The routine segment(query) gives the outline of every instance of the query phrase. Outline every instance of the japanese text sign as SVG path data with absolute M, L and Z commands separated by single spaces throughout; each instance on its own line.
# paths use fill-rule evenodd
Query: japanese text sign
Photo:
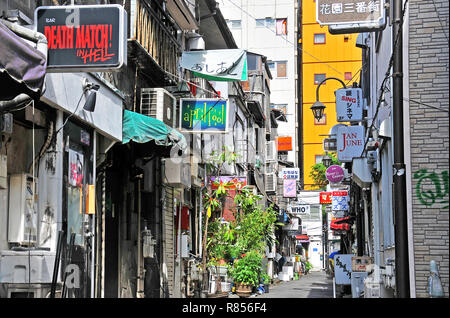
M 225 49 L 223 50 L 189 51 L 183 52 L 180 66 L 191 71 L 197 76 L 211 80 L 220 81 L 247 81 L 247 51 L 240 49 Z
M 336 102 L 337 122 L 349 122 L 362 121 L 363 117 L 362 92 L 362 88 L 351 88 L 347 89 L 339 89 L 335 91 L 336 98 Z
M 284 180 L 283 181 L 283 197 L 288 198 L 294 198 L 297 196 L 296 191 L 296 180 L 294 179 L 286 179 Z
M 299 168 L 283 168 L 282 171 L 282 178 L 285 179 L 292 179 L 299 180 Z
M 321 25 L 350 24 L 370 22 L 378 22 L 384 18 L 384 0 L 316 0 L 316 20 Z
M 331 199 L 332 193 L 330 192 L 321 192 L 319 196 L 320 196 L 320 204 L 331 204 L 332 202 L 332 197 Z
M 180 120 L 180 131 L 186 133 L 196 132 L 207 133 L 227 133 L 227 120 L 228 100 L 212 99 L 180 99 L 180 107 L 181 111 Z
M 49 72 L 78 72 L 116 70 L 120 68 L 126 60 L 126 13 L 121 5 L 84 5 L 80 6 L 62 6 L 38 7 L 35 11 L 36 30 L 44 34 L 48 41 L 48 62 L 47 67 Z
M 337 159 L 341 162 L 351 162 L 353 158 L 360 157 L 364 148 L 364 126 L 342 126 L 337 129 L 337 133 L 336 137 L 337 139 Z
M 348 192 L 346 191 L 333 191 L 332 194 L 332 211 L 347 211 L 349 208 L 349 201 Z

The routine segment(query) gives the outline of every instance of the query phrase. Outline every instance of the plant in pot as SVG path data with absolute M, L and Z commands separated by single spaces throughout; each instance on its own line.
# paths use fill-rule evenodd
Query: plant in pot
M 236 284 L 236 292 L 239 296 L 244 297 L 250 296 L 253 287 L 259 284 L 261 269 L 262 258 L 260 254 L 256 251 L 250 251 L 241 258 L 235 261 L 232 268 L 230 269 L 230 273 L 233 280 L 234 284 Z

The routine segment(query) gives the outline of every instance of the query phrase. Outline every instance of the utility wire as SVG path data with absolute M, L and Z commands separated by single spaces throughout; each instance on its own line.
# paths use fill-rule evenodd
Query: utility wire
M 386 81 L 391 77 L 390 73 L 393 63 L 395 53 L 395 48 L 397 47 L 399 38 L 403 30 L 402 28 L 404 21 L 404 17 L 408 0 L 406 0 L 402 12 L 402 20 L 401 18 L 402 23 L 399 27 L 399 29 L 396 35 L 393 47 L 393 52 L 391 55 L 386 73 L 384 78 L 380 87 L 380 94 L 377 103 L 377 107 L 370 126 L 368 130 L 367 138 L 366 138 L 363 149 L 360 156 L 361 158 L 366 151 L 366 146 L 369 140 L 370 132 L 374 126 L 375 120 L 377 118 L 381 103 L 384 99 L 384 95 L 386 87 L 385 86 Z
M 302 51 L 316 60 L 332 69 L 338 73 L 344 76 L 344 74 L 333 67 L 332 66 L 316 57 L 302 48 L 298 48 Z M 256 21 L 257 19 L 246 11 L 230 0 L 228 0 L 228 1 L 242 12 L 248 16 Z M 297 45 L 289 40 L 286 35 L 284 38 L 285 39 L 287 43 L 291 44 L 294 48 L 297 48 Z M 276 35 L 276 31 L 264 25 L 264 29 L 265 28 L 269 30 Z

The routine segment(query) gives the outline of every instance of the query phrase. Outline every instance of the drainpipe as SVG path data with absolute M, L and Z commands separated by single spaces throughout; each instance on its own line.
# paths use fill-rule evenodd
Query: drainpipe
M 404 161 L 404 136 L 403 113 L 403 68 L 402 47 L 403 43 L 402 26 L 403 22 L 402 9 L 403 0 L 393 0 L 393 30 L 392 34 L 393 52 L 393 72 L 392 76 L 393 80 L 393 143 L 394 153 L 393 174 L 394 208 L 395 250 L 395 268 L 396 290 L 397 298 L 410 298 L 409 269 L 408 236 L 407 210 L 406 193 L 406 167 Z M 397 34 L 398 39 L 396 44 Z
M 0 21 L 14 33 L 19 36 L 25 39 L 33 42 L 37 44 L 36 49 L 39 51 L 47 58 L 48 42 L 44 34 L 29 29 L 4 19 L 0 19 Z M 18 95 L 14 98 L 8 101 L 0 101 L 0 112 L 6 112 L 14 108 L 32 100 L 27 94 L 22 93 Z M 45 91 L 45 83 L 44 87 L 43 91 Z

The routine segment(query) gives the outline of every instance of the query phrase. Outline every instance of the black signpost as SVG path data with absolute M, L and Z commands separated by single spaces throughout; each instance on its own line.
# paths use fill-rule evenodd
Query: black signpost
M 81 5 L 79 6 L 64 6 L 38 7 L 35 12 L 36 30 L 44 34 L 48 41 L 48 72 L 77 72 L 117 70 L 126 62 L 126 13 L 121 5 Z

